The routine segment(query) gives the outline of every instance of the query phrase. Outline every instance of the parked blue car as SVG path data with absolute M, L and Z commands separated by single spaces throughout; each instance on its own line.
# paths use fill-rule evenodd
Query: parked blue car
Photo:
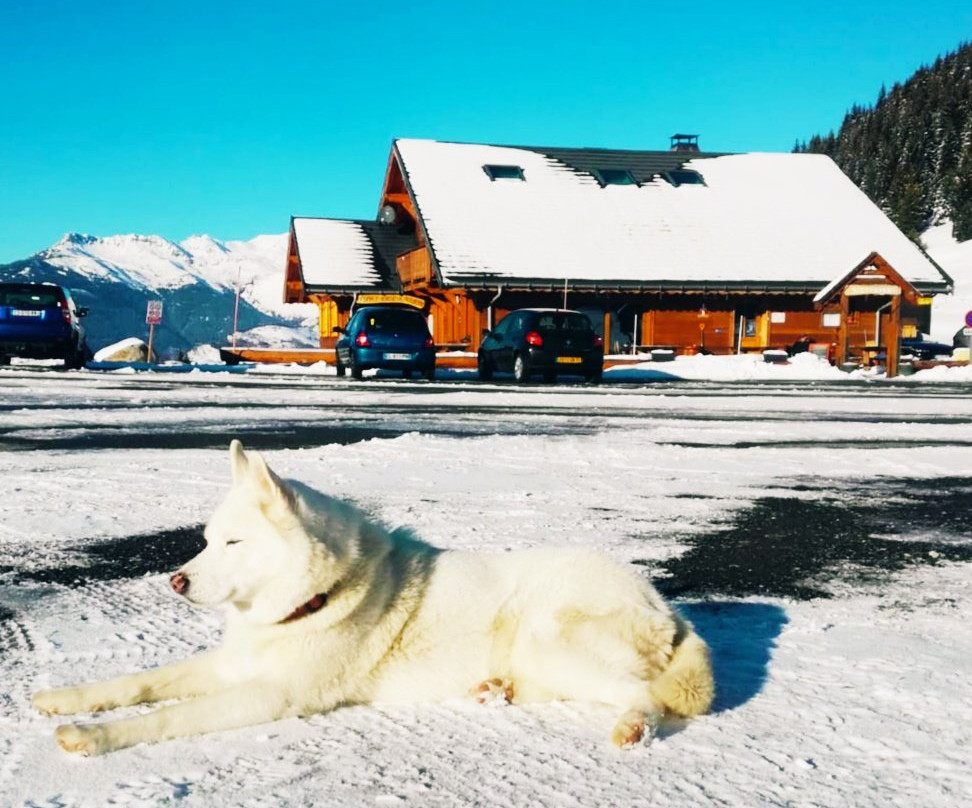
M 424 316 L 416 309 L 399 306 L 363 306 L 353 314 L 346 327 L 333 329 L 340 334 L 336 344 L 336 370 L 338 376 L 344 376 L 348 369 L 354 378 L 361 378 L 363 371 L 371 368 L 398 370 L 408 379 L 415 371 L 431 381 L 435 376 L 435 345 Z
M 938 342 L 922 337 L 914 338 L 901 338 L 901 355 L 910 355 L 920 360 L 931 360 L 941 357 L 951 357 L 953 350 L 953 346 Z
M 9 364 L 12 357 L 35 359 L 62 359 L 68 368 L 81 368 L 90 356 L 80 319 L 88 314 L 86 308 L 76 306 L 68 288 L 52 284 L 30 283 L 1 283 L 0 288 L 0 365 Z

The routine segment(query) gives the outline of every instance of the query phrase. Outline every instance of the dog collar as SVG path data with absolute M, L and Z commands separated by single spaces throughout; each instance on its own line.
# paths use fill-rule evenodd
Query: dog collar
M 319 593 L 305 603 L 299 606 L 278 624 L 285 624 L 289 623 L 316 612 L 323 608 L 328 603 L 328 593 Z

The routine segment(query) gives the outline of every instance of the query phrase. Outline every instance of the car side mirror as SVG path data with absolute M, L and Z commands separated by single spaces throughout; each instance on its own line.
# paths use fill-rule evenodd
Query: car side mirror
M 488 337 L 492 334 L 491 330 L 485 327 L 482 331 L 482 336 L 484 339 Z
M 345 329 L 339 326 L 334 326 L 332 329 L 332 333 L 344 334 L 345 332 L 346 334 Z

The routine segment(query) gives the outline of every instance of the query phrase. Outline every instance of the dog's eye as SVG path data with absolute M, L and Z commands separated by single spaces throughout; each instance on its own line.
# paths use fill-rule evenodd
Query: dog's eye
M 226 541 L 226 546 L 234 545 L 237 544 L 241 543 L 241 540 L 233 539 L 231 539 Z

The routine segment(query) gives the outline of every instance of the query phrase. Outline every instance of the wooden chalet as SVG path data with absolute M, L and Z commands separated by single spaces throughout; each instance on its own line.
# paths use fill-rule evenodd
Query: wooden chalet
M 802 339 L 825 347 L 838 362 L 866 361 L 884 350 L 894 373 L 900 336 L 928 330 L 931 296 L 951 291 L 951 280 L 912 242 L 825 156 L 804 154 L 723 154 L 699 152 L 695 135 L 677 135 L 669 151 L 513 147 L 399 139 L 392 144 L 376 219 L 364 221 L 292 217 L 285 286 L 286 302 L 314 302 L 319 306 L 321 347 L 333 346 L 333 327 L 344 325 L 356 305 L 383 300 L 422 308 L 440 347 L 475 351 L 483 331 L 513 309 L 528 306 L 566 307 L 586 311 L 614 353 L 664 347 L 680 352 L 728 353 L 783 348 Z

